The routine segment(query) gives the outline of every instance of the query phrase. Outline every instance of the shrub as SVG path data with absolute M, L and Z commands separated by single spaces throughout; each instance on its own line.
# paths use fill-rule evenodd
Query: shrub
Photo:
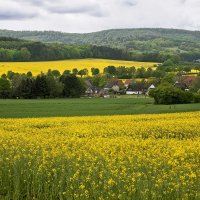
M 162 84 L 157 88 L 150 91 L 149 95 L 154 98 L 156 104 L 174 104 L 191 103 L 193 100 L 193 94 L 189 92 L 183 91 L 181 89 L 177 88 L 172 85 L 168 84 Z
M 195 95 L 194 93 L 194 102 L 196 103 L 200 103 L 200 93 L 196 93 Z

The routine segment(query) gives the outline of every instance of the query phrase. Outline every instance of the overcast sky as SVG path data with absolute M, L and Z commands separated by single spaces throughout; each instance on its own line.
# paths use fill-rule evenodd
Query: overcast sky
M 0 29 L 21 30 L 51 30 L 67 32 L 91 32 L 108 29 L 121 28 L 155 27 L 172 28 L 195 30 L 200 30 L 200 0 L 0 0 Z

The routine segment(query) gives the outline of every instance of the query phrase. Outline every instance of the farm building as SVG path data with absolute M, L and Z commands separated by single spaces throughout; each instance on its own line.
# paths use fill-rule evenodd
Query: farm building
M 173 85 L 183 90 L 187 90 L 186 91 L 190 89 L 194 81 L 198 78 L 200 77 L 194 76 L 179 76 L 181 77 L 177 77 L 176 80 L 175 84 Z
M 116 87 L 117 85 L 120 89 L 124 88 L 124 85 L 122 80 L 117 79 L 113 79 L 109 81 L 108 81 L 104 88 L 104 90 L 108 90 L 108 91 L 113 89 L 114 85 Z
M 139 95 L 144 94 L 145 87 L 143 83 L 139 82 L 135 82 L 137 83 L 133 83 L 131 86 L 130 84 L 126 90 L 126 94 L 130 94 L 133 95 L 131 94 Z
M 86 87 L 85 95 L 88 96 L 98 96 L 99 93 L 101 89 L 92 85 L 90 81 L 86 80 L 85 81 L 85 89 Z
M 131 84 L 133 85 L 129 85 L 126 91 L 126 94 L 129 95 L 137 95 L 148 94 L 148 93 L 150 90 L 155 88 L 155 85 L 153 84 L 149 85 L 148 83 L 138 82 L 136 83 Z

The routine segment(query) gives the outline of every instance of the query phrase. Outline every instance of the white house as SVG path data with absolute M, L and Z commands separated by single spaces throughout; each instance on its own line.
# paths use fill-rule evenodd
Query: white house
M 157 88 L 152 84 L 148 89 L 147 94 L 148 95 L 150 90 Z

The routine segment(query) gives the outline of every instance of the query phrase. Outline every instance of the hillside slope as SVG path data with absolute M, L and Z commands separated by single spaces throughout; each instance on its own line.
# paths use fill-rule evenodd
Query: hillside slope
M 165 60 L 170 56 L 168 55 L 173 55 L 175 60 L 178 59 L 186 61 L 192 61 L 200 58 L 200 31 L 193 31 L 170 29 L 118 29 L 114 30 L 109 30 L 98 32 L 82 34 L 78 34 L 66 33 L 47 31 L 43 32 L 37 31 L 16 31 L 0 30 L 0 37 L 3 36 L 18 38 L 22 39 L 40 41 L 42 42 L 72 44 L 81 45 L 85 44 L 103 46 L 113 47 L 127 50 L 132 53 L 133 57 L 137 60 L 148 61 L 160 61 Z M 145 53 L 149 55 L 144 58 L 140 58 L 141 54 L 145 54 Z M 163 54 L 165 56 L 163 59 Z
M 48 31 L 18 31 L 0 30 L 0 37 L 4 36 L 18 38 L 23 39 L 34 40 L 44 42 L 57 42 L 69 44 L 92 44 L 104 46 L 108 45 L 108 46 L 124 48 L 134 48 L 134 44 L 138 44 L 139 42 L 150 43 L 155 43 L 159 46 L 168 47 L 179 46 L 184 43 L 192 42 L 192 44 L 200 45 L 200 31 L 192 31 L 173 29 L 149 29 L 123 29 L 107 30 L 98 32 L 82 34 L 64 33 L 60 32 Z

